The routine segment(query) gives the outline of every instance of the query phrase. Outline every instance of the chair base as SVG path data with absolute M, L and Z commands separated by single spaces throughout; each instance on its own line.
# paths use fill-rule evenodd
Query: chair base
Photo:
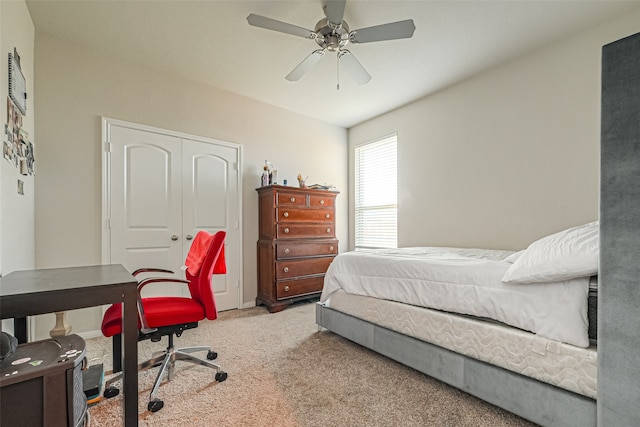
M 150 394 L 148 408 L 151 412 L 155 412 L 159 410 L 163 407 L 163 402 L 156 397 L 159 388 L 166 373 L 167 375 L 167 380 L 170 381 L 174 378 L 175 361 L 183 361 L 211 368 L 216 370 L 215 381 L 222 382 L 227 379 L 227 373 L 221 370 L 220 366 L 210 361 L 216 358 L 217 354 L 210 347 L 206 346 L 191 347 L 176 349 L 171 346 L 156 356 L 138 365 L 138 371 L 144 371 L 160 365 L 160 369 L 155 380 Z M 119 393 L 118 389 L 111 385 L 123 378 L 121 372 L 105 381 L 104 397 L 109 398 L 114 397 Z M 201 359 L 192 355 L 193 353 L 207 351 L 207 360 Z

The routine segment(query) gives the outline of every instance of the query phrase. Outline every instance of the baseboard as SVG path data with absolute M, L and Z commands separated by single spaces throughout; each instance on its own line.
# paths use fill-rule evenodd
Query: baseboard
M 86 340 L 99 337 L 103 337 L 102 331 L 98 330 L 91 330 L 93 331 L 77 332 L 77 333 L 72 331 L 72 333 L 74 333 L 78 335 L 85 340 Z

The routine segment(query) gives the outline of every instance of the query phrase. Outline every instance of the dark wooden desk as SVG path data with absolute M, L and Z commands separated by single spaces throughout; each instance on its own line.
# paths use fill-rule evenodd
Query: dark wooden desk
M 137 282 L 129 272 L 121 265 L 100 265 L 94 266 L 16 271 L 0 278 L 0 318 L 24 319 L 28 316 L 89 307 L 122 302 L 124 311 L 123 326 L 124 361 L 123 365 L 124 417 L 126 426 L 138 426 L 138 386 L 137 362 L 138 358 L 137 347 L 138 326 L 137 305 Z M 17 320 L 19 325 L 24 320 Z

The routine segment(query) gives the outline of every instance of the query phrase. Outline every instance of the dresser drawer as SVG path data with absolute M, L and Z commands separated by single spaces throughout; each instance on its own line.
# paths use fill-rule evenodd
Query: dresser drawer
M 276 298 L 280 300 L 307 294 L 318 293 L 322 291 L 324 280 L 324 276 L 313 277 L 301 279 L 281 281 L 277 282 L 276 289 Z
M 333 242 L 313 243 L 306 242 L 302 243 L 282 243 L 276 245 L 276 254 L 278 260 L 282 259 L 303 257 L 312 256 L 332 255 L 336 255 L 338 251 L 338 241 L 331 241 Z
M 334 197 L 330 197 L 317 195 L 311 195 L 309 201 L 309 206 L 312 207 L 334 207 Z
M 295 222 L 329 222 L 333 223 L 334 219 L 334 209 L 309 209 L 299 208 L 281 207 L 276 209 L 277 222 L 286 222 L 290 221 Z
M 320 225 L 312 224 L 307 225 L 280 223 L 277 226 L 276 238 L 280 239 L 295 238 L 335 238 L 335 229 L 333 224 Z
M 320 274 L 324 274 L 332 261 L 334 257 L 329 257 L 313 258 L 294 260 L 283 260 L 275 262 L 276 276 L 276 280 L 293 278 L 301 276 L 307 276 Z
M 303 194 L 299 194 L 291 192 L 281 191 L 276 192 L 276 206 L 299 206 L 303 207 L 306 206 L 306 196 Z

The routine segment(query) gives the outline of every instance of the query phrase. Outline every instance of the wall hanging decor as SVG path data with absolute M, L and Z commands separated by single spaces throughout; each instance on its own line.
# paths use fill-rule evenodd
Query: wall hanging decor
M 9 52 L 8 68 L 9 84 L 8 93 L 9 91 L 9 96 L 23 115 L 26 115 L 27 107 L 27 102 L 26 81 L 21 69 L 19 56 L 15 47 L 13 55 Z

